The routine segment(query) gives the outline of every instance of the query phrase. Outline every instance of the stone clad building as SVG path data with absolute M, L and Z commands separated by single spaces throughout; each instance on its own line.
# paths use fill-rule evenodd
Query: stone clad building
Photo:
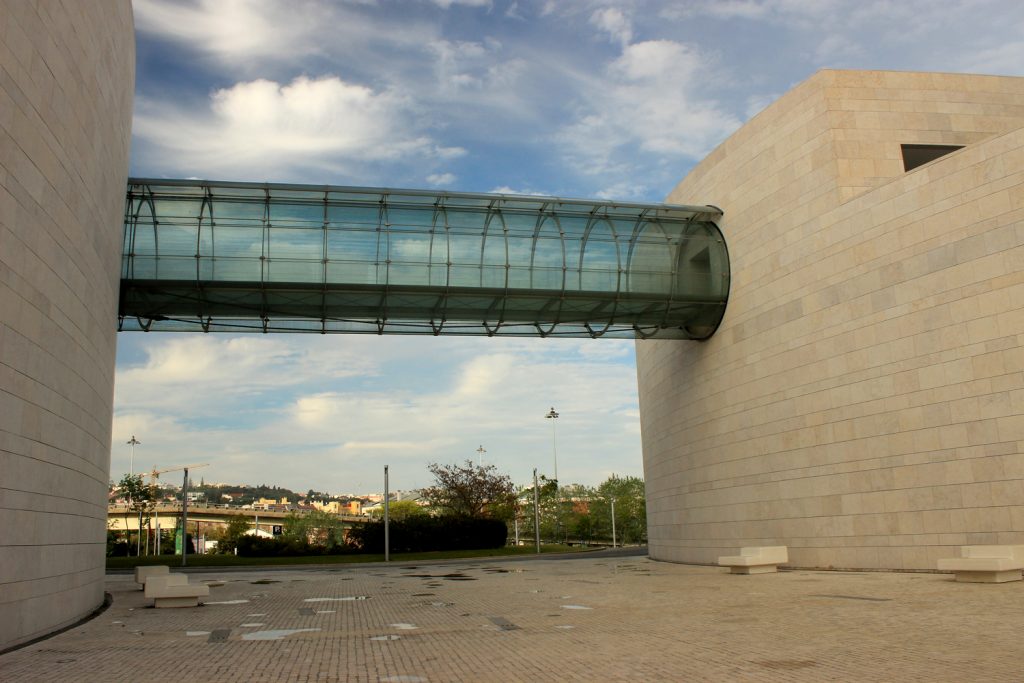
M 105 548 L 115 354 L 121 242 L 131 123 L 135 50 L 130 2 L 39 2 L 0 0 L 0 421 L 0 649 L 43 635 L 82 618 L 103 603 Z
M 651 556 L 665 561 L 708 562 L 740 545 L 788 545 L 794 566 L 930 570 L 958 544 L 1024 542 L 1024 79 L 942 74 L 821 71 L 754 118 L 699 164 L 667 199 L 679 203 L 711 203 L 725 210 L 721 225 L 731 256 L 732 287 L 722 326 L 708 342 L 644 341 L 637 345 Z M 134 75 L 134 40 L 129 0 L 96 2 L 0 0 L 0 530 L 0 651 L 73 623 L 101 605 L 120 262 Z
M 931 570 L 960 544 L 1024 543 L 1024 105 L 1024 78 L 916 73 L 823 70 L 784 95 L 719 146 L 674 189 L 667 201 L 700 200 L 723 208 L 722 228 L 730 253 L 732 287 L 723 323 L 711 339 L 702 343 L 638 342 L 637 350 L 651 557 L 682 562 L 710 562 L 738 546 L 787 544 L 792 566 Z

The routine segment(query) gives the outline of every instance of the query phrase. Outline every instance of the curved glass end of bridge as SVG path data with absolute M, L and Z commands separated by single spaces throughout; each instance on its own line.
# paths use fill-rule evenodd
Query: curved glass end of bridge
M 729 289 L 729 263 L 724 239 L 713 221 L 721 212 L 714 207 L 571 200 L 561 198 L 319 186 L 131 179 L 127 191 L 119 320 L 119 330 L 493 335 L 699 339 L 710 337 L 722 318 Z

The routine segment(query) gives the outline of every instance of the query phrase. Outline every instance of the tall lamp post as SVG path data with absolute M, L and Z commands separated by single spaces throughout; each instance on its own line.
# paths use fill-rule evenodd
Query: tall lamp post
M 130 476 L 134 477 L 134 452 L 135 446 L 141 444 L 133 434 L 127 444 L 130 445 Z M 137 555 L 141 555 L 142 518 L 142 512 L 140 508 L 138 518 Z M 129 493 L 128 500 L 128 504 L 131 505 L 131 496 Z M 129 535 L 128 537 L 130 542 L 130 532 L 126 531 Z
M 560 489 L 560 482 L 557 469 L 557 446 L 556 421 L 560 414 L 552 407 L 544 417 L 552 420 L 552 429 L 554 468 L 554 477 L 556 484 L 556 542 L 562 534 L 562 501 Z
M 482 455 L 487 452 L 481 444 L 476 451 L 478 454 L 478 467 L 482 467 Z
M 141 442 L 137 440 L 133 433 L 129 442 L 125 442 L 131 447 L 130 452 L 130 473 L 133 477 L 134 473 L 134 450 L 136 445 L 141 445 Z

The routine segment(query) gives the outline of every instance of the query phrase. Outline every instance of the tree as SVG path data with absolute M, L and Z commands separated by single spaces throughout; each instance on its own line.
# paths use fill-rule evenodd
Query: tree
M 321 546 L 332 552 L 345 544 L 345 531 L 344 524 L 340 517 L 331 513 L 317 510 L 313 510 L 302 514 L 290 512 L 284 521 L 283 536 L 289 540 Z
M 435 463 L 429 464 L 428 469 L 435 477 L 435 485 L 422 491 L 422 496 L 434 509 L 457 516 L 507 518 L 514 509 L 515 499 L 515 487 L 507 475 L 499 474 L 494 465 L 479 466 L 467 459 L 464 465 L 442 465 Z
M 615 522 L 618 540 L 623 543 L 644 543 L 647 539 L 646 508 L 644 488 L 644 480 L 630 476 L 620 478 L 614 475 L 598 486 L 594 509 L 602 536 L 611 537 L 611 511 L 610 500 L 615 500 Z
M 427 511 L 413 500 L 402 500 L 389 503 L 389 517 L 391 521 L 404 521 L 413 517 L 427 515 Z M 374 518 L 383 518 L 384 511 L 382 506 L 374 509 L 370 512 L 370 516 Z
M 125 474 L 118 484 L 119 489 L 123 492 L 128 500 L 128 506 L 125 512 L 125 521 L 126 535 L 130 538 L 128 531 L 128 510 L 134 512 L 138 515 L 139 523 L 139 542 L 136 546 L 140 546 L 143 523 L 143 519 L 148 522 L 149 514 L 155 506 L 157 493 L 155 485 L 147 485 L 143 483 L 143 477 L 139 475 Z
M 233 552 L 237 546 L 238 540 L 250 529 L 251 525 L 249 520 L 246 516 L 239 514 L 233 514 L 229 516 L 226 524 L 218 527 L 207 533 L 207 538 L 217 541 L 216 552 L 223 554 L 229 554 Z
M 556 540 L 556 522 L 558 515 L 558 488 L 556 480 L 547 478 L 545 474 L 539 476 L 537 496 L 539 505 L 540 537 L 551 541 Z M 533 486 L 522 488 L 518 496 L 518 517 L 521 535 L 532 539 L 535 518 L 534 507 Z

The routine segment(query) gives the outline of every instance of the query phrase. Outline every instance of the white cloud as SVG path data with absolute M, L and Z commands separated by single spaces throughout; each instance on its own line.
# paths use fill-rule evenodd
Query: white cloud
M 622 11 L 617 8 L 610 7 L 596 10 L 591 16 L 590 22 L 606 33 L 615 41 L 619 43 L 624 47 L 631 42 L 633 34 L 631 21 Z
M 275 0 L 197 0 L 191 3 L 156 0 L 133 0 L 133 10 L 136 29 L 142 32 L 153 33 L 178 42 L 183 42 L 224 58 L 247 59 L 288 56 L 293 57 L 317 51 L 316 44 L 302 38 L 316 31 L 323 17 L 320 13 L 326 8 L 315 2 L 282 3 Z
M 394 91 L 378 91 L 331 76 L 315 79 L 300 77 L 285 85 L 264 79 L 240 83 L 211 93 L 207 110 L 186 109 L 142 98 L 137 103 L 134 125 L 134 136 L 148 146 L 147 162 L 167 174 L 186 168 L 211 177 L 231 177 L 237 179 L 284 179 L 300 168 L 325 169 L 340 173 L 360 162 L 375 162 L 400 158 L 451 158 L 464 152 L 461 148 L 440 146 L 415 126 L 409 99 Z
M 638 200 L 647 197 L 650 192 L 650 188 L 643 184 L 632 183 L 627 181 L 610 185 L 596 192 L 594 196 L 601 199 Z
M 562 131 L 560 138 L 568 148 L 577 167 L 583 172 L 627 175 L 631 158 L 639 151 L 653 157 L 676 157 L 699 159 L 740 125 L 736 117 L 710 100 L 698 96 L 700 81 L 712 71 L 710 60 L 695 48 L 674 41 L 658 40 L 630 44 L 606 69 L 606 84 L 582 105 L 577 120 Z
M 534 190 L 529 188 L 521 189 L 517 189 L 507 185 L 500 186 L 497 186 L 489 190 L 489 193 L 531 196 L 552 196 L 553 193 Z
M 447 173 L 441 173 L 431 174 L 426 177 L 426 180 L 430 185 L 439 187 L 453 184 L 458 179 L 454 174 L 445 172 Z
M 480 7 L 490 8 L 492 4 L 491 0 L 429 0 L 434 4 L 444 9 L 449 9 L 453 6 Z
M 437 38 L 437 27 L 413 16 L 405 16 L 398 23 L 380 14 L 375 0 L 346 0 L 342 2 L 326 0 L 197 0 L 132 0 L 137 32 L 177 43 L 187 50 L 212 58 L 235 73 L 265 76 L 285 69 L 293 72 L 302 65 L 319 59 L 346 60 L 348 69 L 355 69 L 366 61 L 372 66 L 389 63 L 392 55 L 420 51 L 423 45 Z

